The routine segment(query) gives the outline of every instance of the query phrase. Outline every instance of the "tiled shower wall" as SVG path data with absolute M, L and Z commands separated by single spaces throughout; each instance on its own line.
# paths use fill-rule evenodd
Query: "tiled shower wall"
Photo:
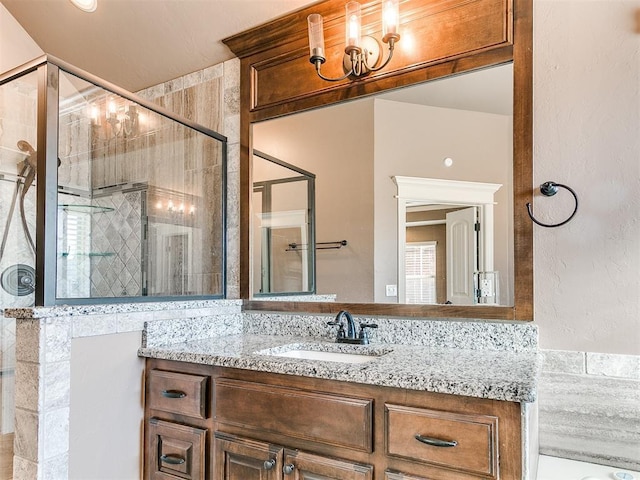
M 227 298 L 239 298 L 239 165 L 239 137 L 240 123 L 239 94 L 240 76 L 238 59 L 233 59 L 146 89 L 136 93 L 141 97 L 153 102 L 166 109 L 226 136 L 228 140 L 227 191 L 227 221 L 226 255 L 227 261 L 226 282 Z M 212 215 L 220 213 L 211 211 Z
M 174 224 L 161 217 L 161 213 L 147 207 L 159 192 L 182 192 L 186 195 L 195 195 L 193 202 L 197 202 L 196 215 L 206 216 L 212 224 L 219 225 L 224 217 L 218 207 L 220 190 L 214 186 L 221 184 L 221 150 L 212 148 L 210 141 L 202 136 L 183 136 L 184 127 L 176 123 L 159 122 L 164 127 L 142 136 L 105 138 L 105 133 L 91 126 L 86 115 L 86 107 L 64 113 L 60 120 L 60 183 L 80 197 L 65 198 L 64 203 L 84 203 L 91 207 L 106 207 L 106 211 L 94 208 L 89 214 L 91 243 L 84 258 L 64 256 L 58 260 L 58 289 L 60 297 L 136 296 L 142 294 L 142 257 L 147 253 L 150 259 L 160 253 L 152 250 L 158 245 L 149 243 L 147 251 L 143 252 L 141 219 L 148 213 L 150 225 L 155 221 Z M 239 109 L 232 99 L 237 97 L 239 74 L 235 62 L 227 62 L 146 90 L 139 95 L 215 131 L 224 133 L 225 125 L 239 125 Z M 205 251 L 212 262 L 194 262 L 190 264 L 181 283 L 190 287 L 185 291 L 221 291 L 221 260 L 224 256 L 215 229 L 202 229 L 196 242 L 191 243 L 190 258 L 202 258 Z M 237 222 L 229 211 L 229 253 L 234 250 Z M 148 294 L 180 294 L 161 289 L 149 270 Z M 233 281 L 233 270 L 229 274 L 227 297 L 237 296 L 238 280 Z M 151 189 L 132 192 L 132 187 L 149 183 Z M 229 165 L 234 165 L 233 154 L 239 150 L 231 145 Z M 233 186 L 233 172 L 228 180 Z M 67 268 L 74 275 L 66 275 Z M 154 160 L 149 161 L 149 152 Z
M 58 242 L 64 254 L 58 258 L 57 281 L 57 295 L 62 298 L 137 296 L 141 294 L 142 282 L 141 254 L 142 244 L 142 196 L 140 191 L 126 192 L 116 190 L 98 197 L 94 195 L 93 161 L 90 157 L 92 148 L 90 126 L 84 109 L 63 114 L 60 118 L 59 149 L 61 163 L 58 172 L 58 183 L 73 191 L 75 195 L 61 195 L 59 203 L 79 206 L 59 209 L 59 224 L 64 225 L 65 234 L 60 228 Z M 71 237 L 65 224 L 72 215 L 77 226 L 82 222 L 87 234 L 87 243 L 78 254 L 72 256 L 64 255 L 68 250 Z
M 545 361 L 539 384 L 539 407 L 540 453 L 556 456 L 640 470 L 640 356 L 570 351 L 543 350 Z
M 16 186 L 15 180 L 20 168 L 18 164 L 27 156 L 17 148 L 17 142 L 23 139 L 33 146 L 36 142 L 35 118 L 37 98 L 33 85 L 20 79 L 17 79 L 0 87 L 0 240 L 4 232 Z M 13 296 L 0 287 L 0 436 L 14 431 L 15 341 L 15 320 L 3 317 L 3 308 L 29 306 L 33 304 L 35 295 Z M 17 264 L 35 265 L 34 254 L 28 245 L 22 224 L 18 199 L 12 218 L 7 241 L 3 257 L 0 261 L 0 274 L 7 268 Z M 35 191 L 33 187 L 25 196 L 25 210 L 28 229 L 35 235 Z
M 115 192 L 108 196 L 94 199 L 94 205 L 106 207 L 107 211 L 92 215 L 91 222 L 91 242 L 94 255 L 90 257 L 91 263 L 91 297 L 140 296 L 142 292 L 142 234 L 143 200 L 144 190 L 131 192 Z
M 0 239 L 3 235 L 16 185 L 15 180 L 20 168 L 19 165 L 27 156 L 17 148 L 18 140 L 25 140 L 32 146 L 36 146 L 36 114 L 37 96 L 32 82 L 17 79 L 0 87 Z M 18 199 L 12 216 L 8 238 L 3 257 L 0 261 L 0 273 L 10 266 L 17 264 L 35 265 L 35 257 L 26 240 L 22 224 Z M 12 307 L 31 306 L 34 300 L 33 294 L 24 296 L 13 296 L 0 288 L 0 309 Z M 25 198 L 25 216 L 32 236 L 35 242 L 35 189 L 32 185 Z

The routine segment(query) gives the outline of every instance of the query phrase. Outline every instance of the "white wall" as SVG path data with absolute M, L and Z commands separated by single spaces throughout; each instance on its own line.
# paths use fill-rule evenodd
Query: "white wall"
M 534 186 L 548 180 L 567 184 L 576 190 L 580 199 L 580 208 L 574 220 L 565 226 L 554 229 L 535 227 L 534 247 L 535 297 L 535 320 L 540 326 L 541 348 L 631 354 L 640 354 L 640 9 L 639 0 L 535 0 L 534 6 Z M 548 220 L 562 220 L 572 207 L 569 197 L 545 199 L 537 195 L 534 201 L 536 214 Z
M 1 3 L 0 5 L 0 74 L 6 71 L 21 65 L 39 56 L 45 54 Z
M 71 454 L 69 458 L 69 479 L 87 480 L 92 479 L 112 480 L 141 478 L 142 467 L 141 463 L 143 416 L 143 388 L 144 360 L 134 355 L 141 344 L 141 331 L 72 339 L 71 345 L 71 369 L 69 423 L 69 447 Z

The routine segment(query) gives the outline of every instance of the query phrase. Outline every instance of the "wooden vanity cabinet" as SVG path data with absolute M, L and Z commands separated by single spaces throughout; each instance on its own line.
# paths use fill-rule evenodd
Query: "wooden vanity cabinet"
M 207 468 L 210 463 L 211 437 L 211 408 L 210 404 L 211 378 L 210 373 L 198 366 L 191 367 L 185 364 L 175 364 L 175 369 L 147 368 L 145 379 L 145 421 L 144 476 L 145 480 L 204 480 L 209 477 Z
M 216 432 L 215 437 L 215 458 L 214 479 L 229 480 L 347 480 L 373 480 L 373 467 L 369 465 L 362 465 L 347 461 L 290 449 L 267 443 Z
M 522 421 L 520 404 L 516 403 L 350 383 L 159 360 L 147 359 L 145 418 L 146 423 L 145 476 L 147 480 L 211 479 L 221 480 L 522 480 Z

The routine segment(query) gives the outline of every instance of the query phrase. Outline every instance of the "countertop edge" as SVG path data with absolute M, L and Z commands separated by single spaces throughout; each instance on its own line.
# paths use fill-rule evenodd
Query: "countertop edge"
M 223 354 L 215 354 L 193 351 L 176 350 L 174 344 L 163 347 L 142 347 L 137 351 L 140 357 L 246 370 L 348 382 L 394 388 L 402 388 L 429 392 L 520 403 L 534 403 L 537 399 L 537 379 L 539 375 L 541 362 L 538 361 L 537 370 L 533 376 L 533 381 L 518 381 L 510 380 L 486 382 L 476 377 L 456 378 L 433 375 L 405 375 L 389 372 L 384 375 L 369 375 L 366 367 L 356 368 L 344 363 L 338 368 L 334 362 L 311 360 L 273 358 L 263 355 L 247 355 L 240 357 Z

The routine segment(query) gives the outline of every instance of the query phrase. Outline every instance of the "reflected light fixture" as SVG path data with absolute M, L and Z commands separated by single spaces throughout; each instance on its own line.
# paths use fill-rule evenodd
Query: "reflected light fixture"
M 110 99 L 107 103 L 105 117 L 106 121 L 110 126 L 111 137 L 116 137 L 122 133 L 126 136 L 138 135 L 139 131 L 139 113 L 135 104 L 130 104 L 124 107 L 123 113 L 119 113 L 119 109 L 114 99 Z M 91 110 L 91 120 L 93 125 L 97 125 L 99 117 L 99 108 L 94 106 Z
M 382 42 L 388 44 L 388 55 L 385 61 L 380 64 L 381 54 L 381 45 L 374 37 L 361 35 L 361 5 L 355 1 L 351 1 L 346 4 L 345 29 L 345 51 L 343 62 L 344 76 L 336 78 L 325 77 L 321 72 L 321 65 L 326 62 L 324 42 L 323 17 L 318 14 L 312 14 L 307 17 L 310 54 L 310 62 L 315 65 L 318 76 L 327 81 L 340 81 L 349 77 L 359 78 L 382 69 L 392 60 L 395 43 L 400 40 L 399 29 L 399 0 L 382 0 Z
M 97 0 L 70 0 L 72 4 L 82 11 L 89 13 L 94 12 L 97 8 Z

